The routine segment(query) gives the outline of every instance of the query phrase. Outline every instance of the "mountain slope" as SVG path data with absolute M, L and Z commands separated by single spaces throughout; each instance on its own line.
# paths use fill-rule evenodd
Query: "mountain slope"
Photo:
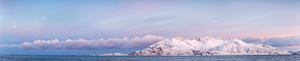
M 294 55 L 300 54 L 300 51 L 287 51 L 290 53 Z
M 287 52 L 270 46 L 259 44 L 248 44 L 238 39 L 224 40 L 219 39 L 215 39 L 211 37 L 207 36 L 204 37 L 200 38 L 198 38 L 196 37 L 195 39 L 191 40 L 186 39 L 182 37 L 177 37 L 166 39 L 149 46 L 149 47 L 142 50 L 131 53 L 128 55 L 147 56 L 156 55 L 163 56 L 182 55 L 270 55 L 287 54 L 291 54 Z
M 110 53 L 105 53 L 107 54 L 96 55 L 99 56 L 126 56 L 128 54 L 116 53 L 112 53 L 114 54 Z

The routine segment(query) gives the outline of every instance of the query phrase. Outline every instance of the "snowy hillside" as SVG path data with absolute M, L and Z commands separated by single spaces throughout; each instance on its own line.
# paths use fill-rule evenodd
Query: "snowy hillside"
M 128 54 L 116 53 L 112 53 L 114 54 L 109 53 L 105 54 L 97 55 L 98 56 L 126 56 Z
M 296 52 L 292 54 L 300 54 L 300 51 Z
M 195 39 L 191 40 L 186 39 L 182 37 L 177 37 L 166 39 L 149 46 L 149 47 L 142 50 L 131 53 L 128 55 L 138 55 L 145 56 L 157 55 L 161 56 L 176 55 L 271 55 L 286 54 L 290 54 L 289 52 L 278 49 L 270 46 L 259 44 L 248 44 L 238 39 L 224 40 L 219 39 L 215 39 L 211 37 L 207 36 L 200 38 L 196 37 Z
M 296 55 L 296 54 L 300 54 L 300 51 L 287 51 L 290 53 Z

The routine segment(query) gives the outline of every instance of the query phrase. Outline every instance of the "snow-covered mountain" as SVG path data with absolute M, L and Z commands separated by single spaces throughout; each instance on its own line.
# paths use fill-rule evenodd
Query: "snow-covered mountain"
M 126 56 L 128 54 L 116 53 L 112 53 L 114 54 L 109 53 L 105 54 L 97 55 L 98 56 Z
M 287 51 L 290 53 L 296 55 L 296 54 L 300 54 L 300 51 Z
M 215 39 L 209 36 L 204 36 L 206 37 L 198 38 L 196 36 L 196 38 L 192 40 L 186 39 L 182 37 L 177 37 L 166 39 L 149 46 L 149 47 L 129 54 L 129 55 L 140 56 L 159 55 L 159 56 L 185 55 L 276 55 L 281 54 L 285 55 L 286 54 L 290 54 L 289 52 L 275 48 L 270 46 L 259 44 L 248 44 L 238 39 L 224 40 L 219 39 Z
M 292 54 L 300 54 L 300 51 L 296 52 Z

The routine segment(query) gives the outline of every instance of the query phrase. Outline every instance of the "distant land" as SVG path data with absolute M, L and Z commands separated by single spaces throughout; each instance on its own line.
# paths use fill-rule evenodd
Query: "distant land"
M 197 37 L 191 40 L 186 39 L 182 37 L 177 37 L 166 39 L 149 46 L 149 47 L 129 54 L 127 55 L 136 56 L 173 56 L 192 55 L 290 55 L 292 54 L 288 52 L 271 46 L 260 44 L 245 43 L 244 41 L 235 38 L 228 40 L 216 39 L 209 36 L 199 38 Z

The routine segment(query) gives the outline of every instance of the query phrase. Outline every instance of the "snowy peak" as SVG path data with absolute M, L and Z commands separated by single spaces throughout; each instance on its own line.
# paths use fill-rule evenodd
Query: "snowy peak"
M 215 39 L 210 36 L 205 36 L 203 37 L 196 37 L 195 40 L 202 41 L 213 40 Z
M 216 39 L 215 39 L 210 36 L 206 36 L 202 37 L 198 37 L 194 38 L 194 40 L 200 41 L 205 44 L 206 43 L 209 41 L 216 41 Z
M 158 56 L 165 55 L 270 55 L 287 54 L 291 54 L 287 52 L 270 46 L 259 44 L 248 44 L 244 42 L 241 40 L 235 38 L 228 40 L 215 39 L 209 36 L 202 37 L 200 38 L 196 37 L 196 38 L 192 40 L 186 39 L 182 37 L 178 36 L 180 37 L 177 37 L 166 39 L 149 46 L 149 47 L 142 50 L 131 53 L 128 55 L 160 55 Z
M 250 45 L 241 40 L 234 38 L 228 41 L 231 43 L 236 44 L 242 46 L 248 46 Z
M 294 55 L 296 55 L 300 54 L 300 51 L 287 51 L 290 53 Z
M 205 39 L 215 39 L 213 37 L 209 36 L 205 36 L 201 38 Z
M 182 41 L 186 39 L 180 36 L 176 36 L 178 37 L 170 38 L 173 39 Z

